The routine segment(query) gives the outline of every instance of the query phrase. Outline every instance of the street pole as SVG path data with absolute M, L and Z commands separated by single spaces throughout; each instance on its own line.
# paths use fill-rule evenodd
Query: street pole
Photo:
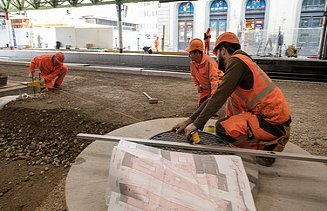
M 10 49 L 13 49 L 14 47 L 13 30 L 11 24 L 11 22 L 9 18 L 9 13 L 7 9 L 5 12 L 5 20 L 7 28 L 7 31 L 9 36 L 10 46 L 9 44 Z
M 117 1 L 117 7 L 118 21 L 118 25 L 119 41 L 119 53 L 123 53 L 123 42 L 122 38 L 123 40 L 122 31 L 122 4 L 121 0 L 117 0 L 116 3 Z
M 137 38 L 137 51 L 139 51 L 139 42 L 140 38 Z
M 326 31 L 327 23 L 327 2 L 325 5 L 323 21 L 322 31 L 321 36 L 319 50 L 319 59 L 326 60 L 327 58 L 327 35 Z
M 165 25 L 163 25 L 163 30 L 162 43 L 162 52 L 164 52 L 164 48 L 165 34 Z

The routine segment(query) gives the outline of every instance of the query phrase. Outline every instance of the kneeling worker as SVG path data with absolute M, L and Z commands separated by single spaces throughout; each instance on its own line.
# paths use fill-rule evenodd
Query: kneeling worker
M 226 109 L 227 117 L 216 121 L 216 134 L 223 138 L 237 147 L 270 151 L 282 151 L 289 139 L 291 118 L 288 104 L 282 92 L 265 73 L 253 60 L 250 56 L 240 50 L 240 44 L 236 35 L 230 32 L 225 32 L 217 38 L 213 52 L 217 56 L 219 69 L 225 72 L 222 82 L 219 86 L 217 91 L 206 101 L 197 110 L 191 117 L 173 127 L 178 133 L 184 130 L 186 136 L 196 129 L 202 129 L 211 116 L 217 112 L 227 100 Z M 266 166 L 271 166 L 275 160 L 274 158 L 257 157 L 257 163 Z
M 44 79 L 46 89 L 50 91 L 51 90 L 55 88 L 55 89 L 59 89 L 68 70 L 68 67 L 63 65 L 64 59 L 64 55 L 62 52 L 58 52 L 55 54 L 47 54 L 39 56 L 36 57 L 32 59 L 29 68 L 29 70 L 32 75 L 35 73 L 35 69 L 36 67 L 40 69 L 40 77 Z M 54 82 L 52 81 L 55 80 Z
M 204 47 L 203 42 L 200 38 L 195 38 L 190 41 L 188 48 L 185 50 L 188 52 L 190 60 L 190 68 L 191 76 L 199 94 L 198 99 L 198 107 L 208 98 L 215 93 L 218 87 L 219 83 L 221 83 L 222 78 L 224 74 L 218 68 L 217 62 L 208 55 L 204 54 Z

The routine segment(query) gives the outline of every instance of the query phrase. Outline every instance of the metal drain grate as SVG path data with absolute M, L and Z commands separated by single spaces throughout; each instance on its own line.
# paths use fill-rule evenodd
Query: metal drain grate
M 217 145 L 227 147 L 233 146 L 228 142 L 223 140 L 219 137 L 213 134 L 212 134 L 205 132 L 199 131 L 199 136 L 201 140 L 200 146 L 201 145 Z M 185 136 L 184 135 L 176 134 L 175 132 L 171 131 L 166 131 L 168 132 L 163 132 L 156 135 L 150 138 L 150 139 L 155 140 L 165 141 L 176 142 L 184 142 L 182 143 L 188 142 Z

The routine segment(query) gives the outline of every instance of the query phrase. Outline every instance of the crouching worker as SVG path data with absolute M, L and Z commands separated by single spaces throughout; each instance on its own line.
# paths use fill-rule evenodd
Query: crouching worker
M 186 136 L 196 129 L 202 129 L 211 116 L 217 112 L 227 100 L 226 107 L 226 117 L 216 122 L 216 133 L 221 137 L 237 147 L 244 148 L 271 151 L 282 151 L 289 139 L 291 118 L 288 104 L 282 92 L 265 73 L 253 60 L 250 56 L 240 49 L 240 44 L 236 35 L 230 32 L 226 32 L 219 36 L 214 47 L 213 54 L 217 56 L 219 69 L 225 72 L 222 82 L 219 86 L 217 91 L 206 101 L 197 110 L 191 117 L 172 128 L 178 133 L 184 130 Z M 266 166 L 271 166 L 275 160 L 274 158 L 256 157 L 257 163 Z
M 60 89 L 64 78 L 68 70 L 67 66 L 63 66 L 64 59 L 64 55 L 62 52 L 58 52 L 55 54 L 47 54 L 39 56 L 36 57 L 32 59 L 29 68 L 30 73 L 32 76 L 35 72 L 35 68 L 37 67 L 40 71 L 40 75 L 39 75 L 43 80 L 44 78 L 44 84 L 47 90 L 50 91 L 53 89 Z
M 203 41 L 198 38 L 193 38 L 190 42 L 186 51 L 188 52 L 190 60 L 190 70 L 192 79 L 197 90 L 199 94 L 198 99 L 198 107 L 208 98 L 215 93 L 218 87 L 219 83 L 221 83 L 222 78 L 224 74 L 218 68 L 217 62 L 208 55 L 204 54 L 204 48 Z

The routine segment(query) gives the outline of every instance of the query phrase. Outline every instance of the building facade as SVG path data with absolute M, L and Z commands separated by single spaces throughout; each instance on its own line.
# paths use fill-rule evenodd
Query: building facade
M 242 43 L 242 47 L 251 54 L 264 54 L 270 52 L 277 44 L 278 33 L 283 35 L 283 47 L 293 44 L 299 49 L 300 55 L 317 55 L 320 39 L 324 12 L 326 5 L 326 0 L 236 0 L 200 0 L 196 1 L 186 1 L 166 3 L 160 4 L 158 11 L 158 16 L 159 36 L 163 36 L 160 26 L 165 26 L 165 42 L 166 48 L 175 51 L 184 51 L 189 40 L 194 37 L 203 38 L 203 34 L 210 26 L 212 38 L 211 49 L 216 38 L 222 33 L 226 31 L 231 31 L 238 35 Z
M 324 11 L 326 7 L 326 0 L 205 0 L 181 1 L 166 3 L 159 3 L 158 1 L 148 2 L 131 3 L 124 5 L 123 18 L 124 25 L 123 30 L 123 47 L 127 50 L 140 50 L 145 46 L 152 46 L 157 35 L 160 39 L 160 50 L 169 51 L 184 51 L 190 39 L 197 37 L 203 39 L 203 35 L 207 28 L 211 27 L 211 51 L 217 36 L 226 31 L 234 32 L 240 38 L 243 49 L 252 55 L 259 55 L 276 54 L 278 45 L 284 51 L 290 45 L 294 44 L 299 51 L 299 55 L 309 56 L 318 54 L 322 29 Z M 116 5 L 102 5 L 100 6 L 69 8 L 62 8 L 47 10 L 28 10 L 27 15 L 33 24 L 33 28 L 37 26 L 66 25 L 85 25 L 85 17 L 98 16 L 106 17 L 91 24 L 100 25 L 113 25 L 117 23 L 117 12 Z M 55 43 L 55 36 L 49 36 L 49 30 L 40 31 L 39 35 L 43 39 L 35 40 L 39 29 L 33 29 L 31 33 L 26 33 L 30 28 L 17 22 L 13 30 L 17 38 L 17 46 L 46 47 L 53 47 Z M 0 18 L 0 47 L 5 47 L 9 43 L 3 14 Z M 114 26 L 114 48 L 118 48 L 118 30 Z

